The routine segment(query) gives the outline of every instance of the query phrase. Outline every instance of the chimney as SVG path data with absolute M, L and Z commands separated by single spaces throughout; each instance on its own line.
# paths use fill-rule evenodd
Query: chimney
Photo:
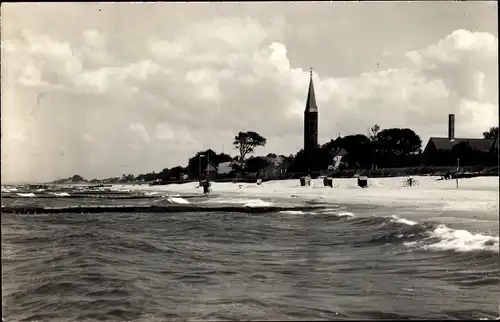
M 453 114 L 449 114 L 448 131 L 448 137 L 450 141 L 454 141 L 455 139 L 455 115 Z

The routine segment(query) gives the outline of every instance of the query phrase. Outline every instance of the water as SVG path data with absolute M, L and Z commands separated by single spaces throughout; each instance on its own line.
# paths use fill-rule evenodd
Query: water
M 95 321 L 236 320 L 258 320 L 405 319 L 415 318 L 434 319 L 495 319 L 499 314 L 498 222 L 494 228 L 490 222 L 468 226 L 461 222 L 455 226 L 430 220 L 408 220 L 411 210 L 324 204 L 324 208 L 314 212 L 288 211 L 259 214 L 210 212 L 174 213 L 128 213 L 2 214 L 2 312 L 5 321 Z M 188 202 L 199 207 L 220 200 L 184 196 L 183 200 L 161 197 L 143 198 L 116 200 L 108 193 L 80 197 L 48 197 L 46 192 L 37 192 L 35 198 L 11 196 L 7 191 L 1 201 L 5 205 L 64 205 L 100 202 L 106 204 Z M 247 200 L 247 206 L 259 207 L 258 200 Z M 233 199 L 233 203 L 245 204 L 245 200 Z M 286 201 L 262 200 L 274 203 Z

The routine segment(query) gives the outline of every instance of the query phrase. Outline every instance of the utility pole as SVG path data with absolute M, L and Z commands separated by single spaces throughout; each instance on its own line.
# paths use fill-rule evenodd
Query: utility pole
M 460 163 L 459 160 L 461 159 L 457 158 L 457 162 L 456 175 L 456 187 L 458 190 L 459 182 L 458 176 L 459 172 L 459 167 Z

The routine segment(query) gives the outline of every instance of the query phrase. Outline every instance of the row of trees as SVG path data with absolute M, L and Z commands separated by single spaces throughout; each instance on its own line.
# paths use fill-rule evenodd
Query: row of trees
M 374 125 L 370 130 L 368 135 L 360 134 L 349 135 L 344 137 L 339 137 L 324 144 L 312 152 L 311 162 L 309 167 L 307 167 L 307 157 L 303 150 L 299 151 L 295 157 L 289 171 L 295 172 L 299 172 L 307 170 L 316 171 L 328 168 L 332 163 L 332 158 L 335 152 L 343 149 L 348 153 L 343 157 L 341 167 L 346 168 L 401 167 L 405 167 L 417 165 L 419 160 L 419 155 L 421 152 L 422 142 L 420 138 L 413 130 L 406 128 L 393 128 L 381 130 L 378 125 Z
M 390 168 L 419 166 L 422 150 L 422 140 L 414 131 L 408 128 L 397 128 L 381 129 L 379 125 L 374 125 L 367 134 L 356 134 L 335 138 L 313 150 L 309 163 L 303 150 L 294 155 L 286 156 L 279 156 L 288 166 L 287 172 L 300 172 L 326 170 L 332 164 L 335 152 L 343 149 L 348 153 L 342 158 L 341 168 Z M 135 176 L 131 174 L 123 174 L 121 178 L 111 178 L 106 180 L 119 182 L 134 181 L 145 181 L 181 179 L 183 175 L 188 175 L 192 179 L 197 179 L 206 168 L 209 161 L 217 164 L 233 161 L 241 166 L 241 171 L 254 173 L 269 166 L 270 164 L 269 158 L 276 158 L 276 154 L 269 154 L 265 157 L 261 156 L 250 156 L 259 147 L 266 146 L 267 140 L 255 131 L 239 132 L 234 138 L 233 145 L 239 155 L 233 157 L 223 153 L 218 154 L 210 149 L 198 152 L 188 160 L 187 167 L 178 166 L 164 169 L 158 173 L 152 172 Z M 443 154 L 440 158 L 444 163 L 448 164 L 457 158 L 462 159 L 461 164 L 476 164 L 485 158 L 484 153 L 476 151 L 465 143 L 455 145 L 452 150 Z M 483 133 L 484 138 L 491 139 L 498 139 L 499 127 L 493 127 Z M 492 158 L 488 162 L 498 164 L 498 158 L 490 154 L 487 158 Z M 74 176 L 78 179 L 85 180 L 79 176 Z M 91 182 L 98 182 L 94 178 Z
M 317 148 L 312 154 L 311 158 L 313 162 L 309 164 L 303 149 L 294 155 L 286 156 L 280 155 L 281 159 L 289 164 L 288 172 L 295 172 L 316 171 L 327 169 L 333 163 L 332 159 L 336 151 L 343 149 L 348 153 L 342 158 L 341 169 L 356 168 L 390 168 L 418 166 L 421 160 L 422 146 L 422 140 L 414 131 L 408 128 L 397 128 L 381 129 L 379 125 L 374 125 L 367 134 L 355 134 L 333 139 Z M 180 178 L 180 174 L 188 174 L 190 178 L 199 178 L 200 172 L 205 170 L 209 160 L 217 164 L 224 162 L 235 161 L 242 165 L 245 172 L 256 172 L 270 165 L 269 157 L 276 157 L 275 153 L 264 156 L 250 156 L 259 147 L 266 146 L 267 140 L 255 131 L 239 132 L 232 143 L 239 156 L 232 157 L 225 153 L 218 154 L 212 150 L 200 151 L 190 158 L 187 167 L 175 167 L 171 169 L 165 169 L 158 174 L 152 173 L 138 176 L 137 179 L 149 181 L 157 179 L 164 180 L 172 178 Z M 451 158 L 461 157 L 464 165 L 468 163 L 475 164 L 482 158 L 481 153 L 463 144 L 457 144 L 449 154 Z M 493 127 L 483 134 L 484 138 L 493 139 L 498 137 L 498 127 Z
M 308 163 L 303 150 L 294 155 L 286 156 L 280 155 L 281 159 L 289 165 L 288 172 L 299 172 L 325 170 L 332 164 L 334 152 L 343 148 L 349 153 L 344 157 L 342 167 L 347 168 L 370 168 L 374 166 L 385 167 L 412 166 L 418 162 L 418 156 L 421 151 L 422 142 L 418 135 L 410 129 L 402 129 L 396 128 L 380 130 L 380 126 L 376 125 L 370 129 L 368 135 L 358 134 L 339 137 L 324 144 L 312 152 L 312 164 Z M 277 157 L 274 153 L 266 156 L 250 156 L 259 147 L 266 146 L 267 140 L 256 132 L 250 131 L 248 132 L 241 132 L 236 135 L 233 142 L 234 147 L 238 152 L 238 156 L 232 157 L 225 153 L 218 154 L 212 150 L 200 151 L 190 158 L 186 167 L 179 166 L 169 169 L 164 169 L 159 173 L 151 173 L 140 175 L 135 179 L 147 181 L 156 180 L 167 180 L 175 178 L 179 179 L 183 173 L 194 179 L 199 178 L 206 168 L 209 160 L 215 164 L 232 161 L 241 165 L 244 172 L 254 173 L 270 165 L 269 158 Z

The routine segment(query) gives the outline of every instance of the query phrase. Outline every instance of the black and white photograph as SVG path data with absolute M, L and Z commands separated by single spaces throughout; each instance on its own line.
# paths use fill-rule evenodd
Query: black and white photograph
M 51 322 L 82 321 L 152 322 L 167 321 L 452 320 L 500 320 L 498 1 L 251 1 L 241 2 L 1 2 L 1 215 L 2 321 Z

